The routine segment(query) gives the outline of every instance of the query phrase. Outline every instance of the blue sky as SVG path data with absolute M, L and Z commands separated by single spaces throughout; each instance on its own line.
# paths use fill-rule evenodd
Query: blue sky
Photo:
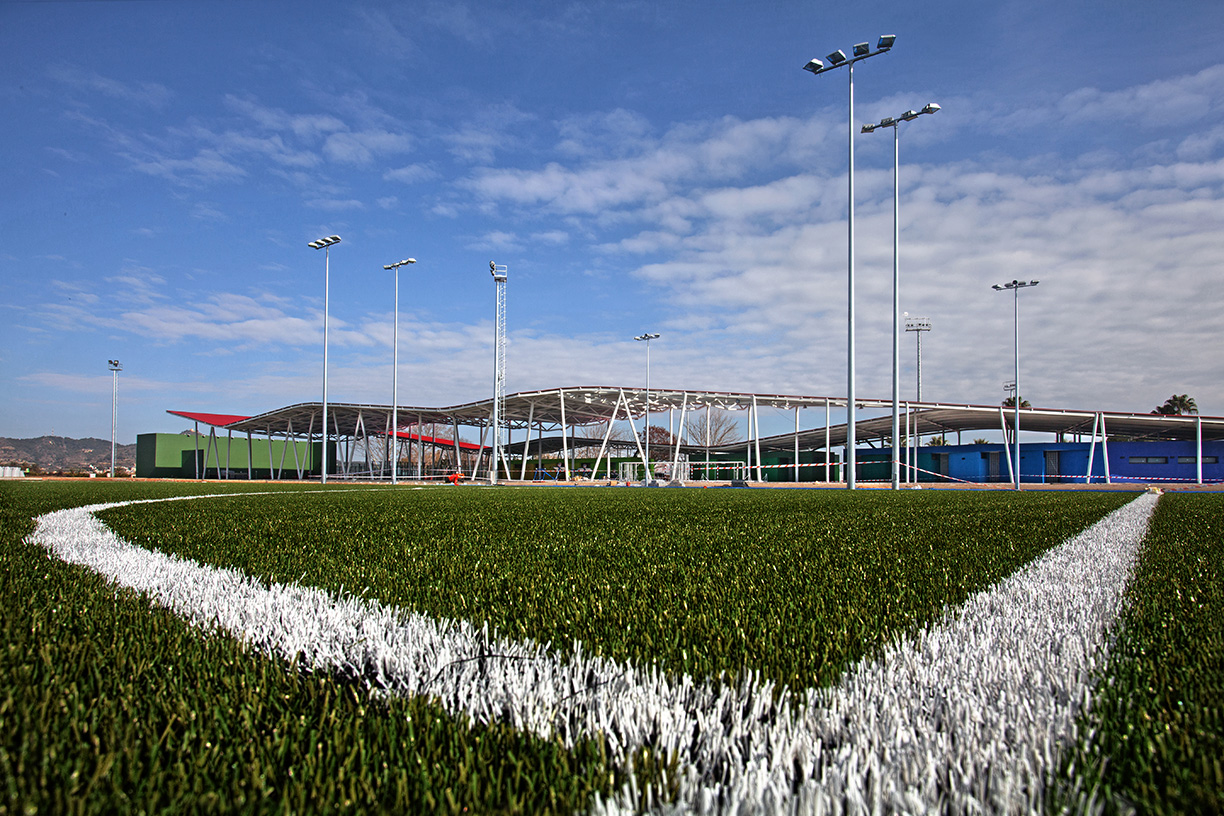
M 935 324 L 922 343 L 925 399 L 997 404 L 1012 373 L 1012 301 L 989 286 L 1016 278 L 1042 281 L 1021 296 L 1022 392 L 1037 406 L 1148 411 L 1173 393 L 1191 393 L 1205 414 L 1224 415 L 1224 355 L 1220 354 L 1224 244 L 1224 4 L 1210 0 L 1079 2 L 728 2 L 346 3 L 203 0 L 0 2 L 0 90 L 8 124 L 0 133 L 6 183 L 0 196 L 0 373 L 6 386 L 0 436 L 109 436 L 110 358 L 121 359 L 119 441 L 184 427 L 166 408 L 251 414 L 321 397 L 323 259 L 305 243 L 336 232 L 344 241 L 331 252 L 331 400 L 388 403 L 391 395 L 392 278 L 381 266 L 411 255 L 419 262 L 400 273 L 400 403 L 441 406 L 485 398 L 491 393 L 494 294 L 488 260 L 508 265 L 508 389 L 644 383 L 644 348 L 631 337 L 652 330 L 652 386 L 842 396 L 845 392 L 846 71 L 814 76 L 800 69 L 810 58 L 895 33 L 896 48 L 855 68 L 856 126 L 936 101 L 943 110 L 901 128 L 902 308 Z M 859 397 L 891 394 L 892 133 L 882 131 L 856 138 Z M 913 335 L 903 337 L 903 394 L 914 392 Z

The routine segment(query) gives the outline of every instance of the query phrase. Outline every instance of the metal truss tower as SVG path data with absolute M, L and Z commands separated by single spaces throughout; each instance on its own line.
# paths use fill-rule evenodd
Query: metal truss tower
M 490 261 L 489 266 L 496 288 L 495 370 L 492 421 L 492 459 L 490 473 L 490 482 L 496 485 L 498 478 L 498 471 L 504 459 L 501 426 L 504 420 L 506 387 L 505 376 L 506 317 L 505 313 L 506 295 L 507 267 Z

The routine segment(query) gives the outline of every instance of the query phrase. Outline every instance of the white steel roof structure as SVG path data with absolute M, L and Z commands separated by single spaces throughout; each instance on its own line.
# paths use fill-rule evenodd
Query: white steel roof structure
M 506 395 L 504 424 L 511 429 L 572 427 L 642 416 L 646 405 L 645 389 L 609 386 L 580 386 L 520 392 Z M 1224 417 L 1158 415 L 1088 410 L 1021 408 L 1022 431 L 1071 434 L 1090 433 L 1100 417 L 1110 434 L 1143 439 L 1224 440 Z M 798 409 L 845 408 L 846 399 L 835 397 L 651 388 L 650 411 L 658 412 L 670 409 L 692 411 L 710 407 L 727 410 L 745 410 L 753 408 Z M 912 401 L 905 405 L 912 433 L 916 435 L 998 430 L 1011 427 L 1011 411 L 995 406 Z M 320 403 L 312 402 L 292 405 L 218 426 L 233 431 L 298 436 L 319 432 Z M 485 429 L 491 424 L 493 401 L 488 399 L 445 407 L 398 405 L 401 428 L 421 424 L 460 425 Z M 328 406 L 331 435 L 350 435 L 359 424 L 373 433 L 390 430 L 391 405 L 334 403 Z M 824 428 L 799 432 L 800 442 L 807 449 L 845 445 L 846 426 L 838 425 Z M 883 439 L 891 434 L 891 419 L 888 415 L 858 421 L 862 439 Z M 791 447 L 796 436 L 792 433 L 760 438 L 762 448 Z M 890 400 L 857 400 L 857 407 L 864 409 L 890 408 Z

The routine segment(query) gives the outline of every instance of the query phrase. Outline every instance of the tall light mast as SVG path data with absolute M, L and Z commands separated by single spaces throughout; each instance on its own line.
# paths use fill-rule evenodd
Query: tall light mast
M 490 261 L 489 266 L 496 288 L 495 368 L 492 425 L 492 466 L 490 472 L 490 482 L 496 485 L 498 478 L 498 471 L 503 459 L 501 425 L 504 420 L 505 396 L 505 366 L 506 298 L 507 266 Z

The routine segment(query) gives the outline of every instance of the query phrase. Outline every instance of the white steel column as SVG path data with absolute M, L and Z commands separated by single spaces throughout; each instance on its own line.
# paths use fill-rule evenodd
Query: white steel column
M 533 422 L 534 412 L 534 402 L 529 402 L 529 415 L 527 423 L 525 437 L 520 474 L 520 481 L 526 480 L 526 473 L 527 463 L 529 456 L 530 434 Z
M 592 472 L 592 478 L 598 478 L 598 470 L 608 443 L 612 430 L 621 402 L 621 397 L 619 394 L 613 410 L 608 422 L 606 431 Z M 611 461 L 612 457 L 609 454 L 608 471 L 608 476 L 611 480 Z
M 710 466 L 711 462 L 710 455 L 710 441 L 712 414 L 713 406 L 708 404 L 705 407 L 705 462 L 704 481 L 710 481 Z
M 1004 437 L 1004 454 L 1008 461 L 1009 482 L 1018 483 L 1018 461 L 1016 462 L 1015 469 L 1013 469 L 1012 459 L 1007 442 L 1007 433 L 1006 420 L 1003 406 L 999 406 L 999 411 L 1001 427 Z
M 752 418 L 754 426 L 755 457 L 757 473 L 757 481 L 764 481 L 763 475 L 760 445 L 759 410 L 755 393 L 752 398 L 753 402 L 753 414 Z
M 421 481 L 423 470 L 423 451 L 422 428 L 423 428 L 422 415 L 418 412 L 416 430 L 417 442 L 417 480 Z M 410 450 L 411 448 L 411 439 L 410 441 Z
M 631 416 L 627 400 L 624 396 L 623 390 L 619 390 L 620 399 L 625 401 L 627 414 L 631 431 L 634 437 L 635 443 L 642 461 L 644 467 L 645 479 L 648 484 L 649 481 L 649 465 L 646 457 L 642 450 L 642 444 L 639 438 Z
M 1102 453 L 1102 460 L 1104 465 L 1105 481 L 1106 484 L 1112 484 L 1107 442 L 1107 432 L 1105 420 L 1103 412 L 1099 413 L 1100 422 L 1100 426 Z
M 562 470 L 566 481 L 570 481 L 570 466 L 567 427 L 564 390 L 559 388 L 559 397 L 561 416 L 562 450 Z
M 1093 419 L 1093 426 L 1088 459 L 1085 484 L 1091 484 L 1093 464 L 1097 438 L 1097 430 L 1100 417 L 1099 413 L 1095 413 Z
M 671 479 L 676 481 L 679 459 L 679 455 L 684 429 L 684 425 L 687 409 L 687 392 L 683 393 L 682 407 L 679 424 L 677 428 L 671 472 Z M 669 429 L 671 423 L 669 415 Z
M 1196 416 L 1196 451 L 1195 455 L 1196 461 L 1196 483 L 1202 486 L 1203 482 L 1202 468 L 1203 458 L 1201 416 Z
M 824 451 L 825 455 L 825 483 L 831 482 L 831 459 L 830 418 L 830 398 L 825 398 L 825 447 Z

